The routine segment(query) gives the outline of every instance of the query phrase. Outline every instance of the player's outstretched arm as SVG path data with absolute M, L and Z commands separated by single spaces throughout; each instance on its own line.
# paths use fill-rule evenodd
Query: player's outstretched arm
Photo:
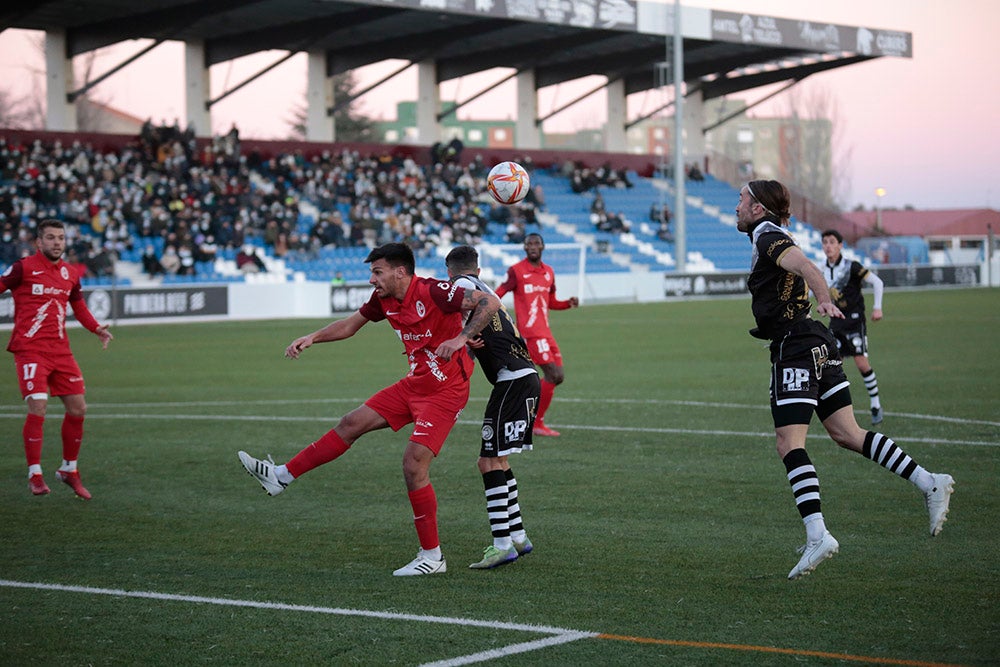
M 358 312 L 356 312 L 346 318 L 332 322 L 321 329 L 296 339 L 288 345 L 285 351 L 286 358 L 297 359 L 302 352 L 316 343 L 327 342 L 345 339 L 354 335 L 360 328 L 370 321 Z

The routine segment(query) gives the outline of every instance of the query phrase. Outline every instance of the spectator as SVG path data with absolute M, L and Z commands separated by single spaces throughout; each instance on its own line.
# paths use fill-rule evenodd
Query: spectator
M 160 258 L 160 262 L 166 274 L 171 275 L 175 275 L 179 270 L 181 265 L 181 261 L 176 248 L 172 245 L 167 245 L 164 250 Z
M 114 258 L 107 248 L 98 244 L 95 240 L 93 248 L 84 261 L 91 275 L 98 278 L 109 277 L 114 275 Z
M 689 180 L 695 181 L 699 182 L 704 181 L 704 177 L 700 169 L 696 163 L 691 163 L 688 168 L 687 175 Z
M 253 245 L 245 244 L 236 256 L 236 262 L 237 268 L 245 274 L 254 273 L 262 273 L 267 271 L 266 265 L 257 253 L 256 249 Z
M 595 194 L 590 207 L 590 212 L 593 214 L 603 214 L 606 210 L 604 199 L 599 190 L 595 190 Z
M 670 222 L 672 213 L 666 203 L 661 206 L 654 202 L 650 207 L 649 220 L 657 225 L 657 230 L 656 234 L 659 239 L 663 241 L 672 243 L 674 238 L 670 229 Z
M 153 245 L 147 245 L 144 251 L 142 258 L 143 271 L 150 277 L 154 277 L 158 275 L 166 274 L 166 270 L 156 255 Z
M 178 256 L 180 260 L 180 265 L 177 272 L 178 275 L 192 276 L 196 275 L 196 271 L 194 253 L 190 244 L 186 242 L 181 244 L 178 250 Z

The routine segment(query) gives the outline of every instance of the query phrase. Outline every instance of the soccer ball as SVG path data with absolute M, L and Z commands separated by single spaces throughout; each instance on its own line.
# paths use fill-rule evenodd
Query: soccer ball
M 523 200 L 529 191 L 530 183 L 530 176 L 523 167 L 516 162 L 506 161 L 495 165 L 489 173 L 487 179 L 487 188 L 491 196 L 500 204 L 509 205 L 515 204 Z

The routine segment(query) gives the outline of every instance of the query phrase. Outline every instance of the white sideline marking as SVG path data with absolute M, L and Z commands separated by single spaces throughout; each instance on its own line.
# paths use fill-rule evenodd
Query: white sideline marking
M 214 407 L 258 405 L 333 404 L 344 403 L 358 406 L 368 398 L 315 398 L 311 399 L 280 399 L 180 402 L 138 402 L 116 403 L 92 403 L 87 406 L 92 409 L 107 408 L 144 408 L 167 407 Z M 770 410 L 766 402 L 750 404 L 667 399 L 629 399 L 560 397 L 560 402 L 589 404 L 596 402 L 621 404 L 670 405 L 693 407 L 762 410 Z M 1000 427 L 1000 421 L 994 421 L 915 413 L 887 412 L 886 416 L 895 416 L 915 419 L 948 423 L 985 425 Z M 21 409 L 20 404 L 0 404 L 0 409 Z M 486 397 L 471 397 L 469 402 L 486 402 Z M 858 408 L 857 414 L 868 415 L 867 411 Z M 12 415 L 0 414 L 0 418 Z
M 355 405 L 363 403 L 366 399 L 352 398 L 313 398 L 309 399 L 269 399 L 242 401 L 236 400 L 192 402 L 138 402 L 89 404 L 91 409 L 112 408 L 221 407 L 257 405 L 332 404 L 343 403 Z M 759 403 L 751 404 L 649 398 L 643 399 L 587 398 L 561 397 L 560 402 L 589 404 L 596 401 L 618 404 L 671 405 L 717 409 L 770 410 L 768 405 Z M 328 421 L 326 417 L 269 416 L 251 415 L 97 414 L 90 412 L 89 417 L 116 419 L 164 419 L 181 418 L 191 420 L 274 421 L 295 422 Z M 724 431 L 720 430 L 619 426 L 589 426 L 560 424 L 560 428 L 606 431 L 641 432 L 689 435 L 713 435 L 733 437 L 773 437 L 773 432 Z M 886 415 L 947 423 L 968 424 L 1000 427 L 1000 422 L 914 413 L 899 413 L 893 412 Z M 913 437 L 905 441 L 938 444 L 980 446 L 1000 446 L 1000 442 L 938 439 Z M 0 418 L 23 418 L 23 412 L 0 413 Z M 0 409 L 20 410 L 20 406 L 10 405 L 0 405 Z M 469 402 L 485 402 L 485 397 L 472 397 Z M 474 425 L 479 423 L 467 420 L 456 423 Z M 808 438 L 821 439 L 826 436 L 809 434 Z M 867 415 L 866 410 L 854 410 L 859 414 Z
M 446 667 L 470 664 L 598 636 L 597 632 L 586 632 L 555 627 L 439 616 L 419 615 L 280 603 L 139 591 L 17 581 L 0 579 L 0 586 L 4 587 L 79 593 L 119 597 L 147 599 L 271 610 L 276 610 L 407 621 L 518 631 L 552 635 L 545 638 L 426 664 L 422 667 Z
M 92 409 L 109 406 L 90 405 L 91 411 L 87 413 L 87 419 L 182 419 L 190 421 L 297 422 L 309 423 L 313 422 L 330 423 L 333 419 L 329 417 L 290 417 L 278 415 L 194 415 L 167 413 L 161 415 L 147 414 L 102 414 Z M 676 435 L 714 435 L 732 438 L 774 438 L 774 431 L 725 431 L 714 429 L 674 428 L 651 426 L 607 426 L 572 424 L 554 424 L 561 429 L 584 431 L 608 431 L 630 433 L 668 433 Z M 980 440 L 947 440 L 943 438 L 925 438 L 908 437 L 900 438 L 900 442 L 919 442 L 941 445 L 967 445 L 971 447 L 1000 447 L 1000 443 Z M 0 419 L 24 419 L 24 412 L 0 412 Z M 460 419 L 456 423 L 468 426 L 476 426 L 483 423 L 479 420 Z M 962 423 L 984 424 L 1000 426 L 1000 422 L 984 422 L 972 420 L 952 420 Z M 815 440 L 826 440 L 829 436 L 810 433 L 806 437 Z M 191 406 L 191 403 L 179 403 L 174 406 Z M 150 405 L 171 405 L 166 403 L 155 403 Z M 359 405 L 362 401 L 355 400 L 351 402 Z M 922 415 L 910 415 L 918 418 Z M 924 415 L 923 419 L 932 419 Z

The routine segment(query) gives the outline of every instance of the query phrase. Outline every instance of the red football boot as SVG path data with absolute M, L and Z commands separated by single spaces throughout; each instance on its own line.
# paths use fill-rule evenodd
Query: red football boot
M 42 474 L 34 474 L 29 477 L 29 490 L 35 495 L 44 495 L 50 493 L 50 489 L 45 482 Z
M 57 470 L 56 475 L 57 479 L 63 482 L 72 488 L 75 494 L 82 499 L 87 500 L 91 499 L 91 494 L 82 484 L 78 470 L 72 472 Z
M 559 432 L 547 427 L 542 421 L 536 421 L 533 427 L 533 435 L 555 437 L 561 436 Z

